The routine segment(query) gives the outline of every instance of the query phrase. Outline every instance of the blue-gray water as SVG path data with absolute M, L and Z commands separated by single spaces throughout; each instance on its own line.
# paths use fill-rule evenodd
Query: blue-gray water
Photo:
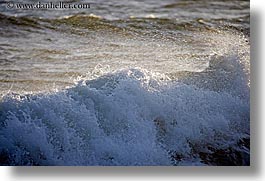
M 0 165 L 205 165 L 249 165 L 249 92 L 250 86 L 249 1 L 210 1 L 202 0 L 190 1 L 174 0 L 156 1 L 152 0 L 136 1 L 101 0 L 96 2 L 76 0 L 64 2 L 79 3 L 91 3 L 89 9 L 67 10 L 34 10 L 6 9 L 7 2 L 1 1 L 0 8 Z M 36 1 L 14 1 L 15 2 L 31 3 Z

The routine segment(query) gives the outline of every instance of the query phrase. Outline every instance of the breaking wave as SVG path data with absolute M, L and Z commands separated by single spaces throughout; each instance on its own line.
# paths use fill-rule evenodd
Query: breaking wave
M 249 103 L 248 99 L 241 98 L 226 91 L 214 91 L 207 88 L 200 88 L 177 81 L 170 80 L 166 75 L 149 71 L 141 68 L 120 70 L 113 73 L 104 72 L 93 77 L 88 77 L 80 81 L 74 86 L 59 92 L 31 95 L 9 94 L 3 97 L 0 104 L 0 156 L 1 164 L 5 165 L 192 165 L 249 165 Z
M 236 2 L 206 1 L 179 2 L 163 1 L 156 3 L 149 1 L 125 3 L 118 1 L 102 1 L 102 3 L 94 3 L 93 12 L 67 11 L 7 11 L 5 6 L 0 5 L 0 36 L 1 40 L 0 49 L 1 58 L 0 91 L 0 165 L 161 165 L 250 165 L 250 84 L 249 1 Z M 84 75 L 74 85 L 72 79 Z M 57 85 L 60 90 L 54 90 Z M 30 90 L 34 93 L 24 93 Z

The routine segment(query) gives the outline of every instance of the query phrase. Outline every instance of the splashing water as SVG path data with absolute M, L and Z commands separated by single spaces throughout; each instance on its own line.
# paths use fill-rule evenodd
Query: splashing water
M 204 1 L 188 2 L 180 1 L 173 3 L 168 0 L 154 4 L 150 1 L 137 2 L 133 1 L 124 6 L 120 1 L 100 1 L 92 6 L 94 12 L 51 11 L 47 14 L 43 11 L 19 11 L 14 15 L 5 9 L 0 13 L 0 95 L 0 165 L 250 165 L 250 108 L 249 104 L 250 84 L 249 20 L 248 1 Z

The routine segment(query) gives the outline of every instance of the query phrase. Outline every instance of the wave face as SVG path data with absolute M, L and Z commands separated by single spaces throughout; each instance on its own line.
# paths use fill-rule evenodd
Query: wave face
M 1 128 L 0 132 L 1 148 L 1 162 L 10 165 L 187 165 L 220 164 L 245 165 L 249 164 L 249 150 L 246 143 L 249 138 L 249 102 L 225 92 L 216 92 L 199 88 L 174 81 L 165 81 L 166 77 L 161 74 L 156 74 L 140 69 L 129 69 L 103 75 L 91 80 L 83 80 L 71 88 L 56 93 L 35 95 L 8 95 L 2 99 L 0 112 Z

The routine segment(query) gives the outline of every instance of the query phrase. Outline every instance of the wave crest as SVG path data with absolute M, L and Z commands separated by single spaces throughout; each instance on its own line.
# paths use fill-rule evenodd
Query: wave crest
M 249 137 L 249 102 L 225 92 L 217 92 L 203 89 L 175 81 L 165 80 L 165 75 L 157 74 L 141 69 L 129 69 L 121 71 L 105 74 L 96 78 L 81 81 L 71 88 L 55 93 L 32 95 L 20 95 L 10 94 L 4 97 L 0 104 L 0 121 L 1 125 L 0 134 L 0 150 L 1 164 L 14 165 L 183 165 L 190 164 L 201 165 L 205 164 L 214 165 L 249 165 L 249 148 L 247 144 Z M 225 155 L 225 159 L 219 155 Z

